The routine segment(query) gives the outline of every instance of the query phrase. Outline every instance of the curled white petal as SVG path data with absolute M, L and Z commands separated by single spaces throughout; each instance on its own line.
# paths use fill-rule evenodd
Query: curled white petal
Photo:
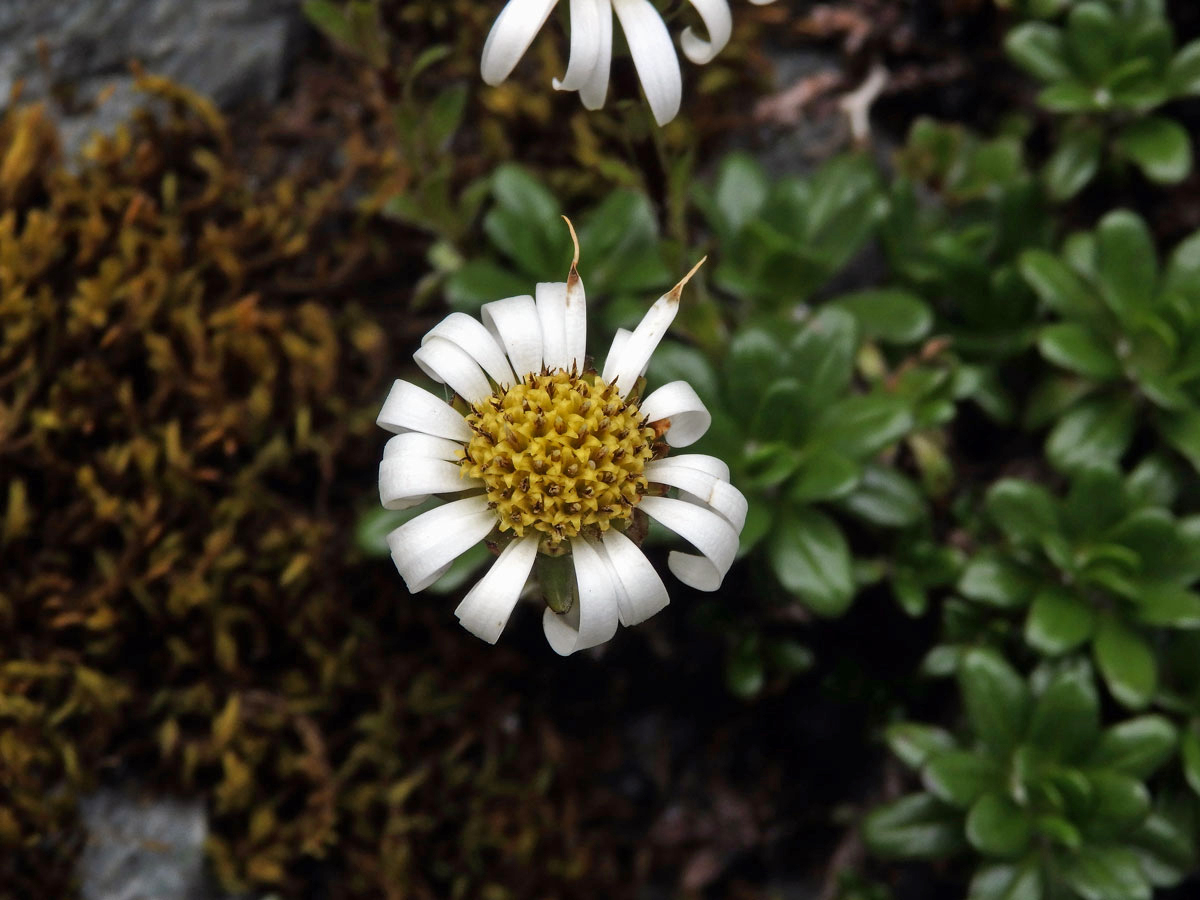
M 485 43 L 481 59 L 481 76 L 487 84 L 496 85 L 504 81 L 524 54 L 556 4 L 557 0 L 510 0 L 496 19 Z
M 478 363 L 466 351 L 448 340 L 430 336 L 413 355 L 413 359 L 424 372 L 436 381 L 450 386 L 452 390 L 472 404 L 479 403 L 491 395 L 492 390 Z
M 529 374 L 539 372 L 542 366 L 542 335 L 538 312 L 533 296 L 522 295 L 484 304 L 481 310 L 482 321 L 486 328 L 499 342 L 505 351 L 518 378 L 522 379 Z
M 727 44 L 732 32 L 732 17 L 727 0 L 689 0 L 700 16 L 709 37 L 707 41 L 699 37 L 691 27 L 685 29 L 681 37 L 681 43 L 684 53 L 692 62 L 702 65 L 711 61 Z
M 645 475 L 650 482 L 668 485 L 686 492 L 710 507 L 724 518 L 739 535 L 744 524 L 749 506 L 744 496 L 726 480 L 687 463 L 688 456 L 681 456 L 652 461 L 645 466 Z
M 557 90 L 574 91 L 582 88 L 595 65 L 601 48 L 600 21 L 602 11 L 607 11 L 608 0 L 570 0 L 570 52 L 567 70 L 562 79 L 553 78 L 552 85 Z
M 597 0 L 599 8 L 597 51 L 595 63 L 579 90 L 583 105 L 590 110 L 595 110 L 603 107 L 606 97 L 610 75 L 612 50 L 613 30 L 611 3 L 606 0 Z
M 485 495 L 477 495 L 450 502 L 424 513 L 398 527 L 388 534 L 387 539 L 393 561 L 411 593 L 417 593 L 432 584 L 452 561 L 489 534 L 497 522 L 495 513 L 487 507 Z
M 403 380 L 396 380 L 393 385 L 377 418 L 377 425 L 392 432 L 413 431 L 464 442 L 470 441 L 472 434 L 463 416 L 438 397 L 419 387 Z
M 422 340 L 422 345 L 435 337 L 447 340 L 459 347 L 478 363 L 493 381 L 505 388 L 512 386 L 516 379 L 503 350 L 489 331 L 477 320 L 463 312 L 454 312 L 437 324 Z
M 738 533 L 724 517 L 706 508 L 672 498 L 648 496 L 642 499 L 640 507 L 646 514 L 685 539 L 700 551 L 702 557 L 673 550 L 668 556 L 668 566 L 680 581 L 698 590 L 716 591 L 733 562 L 738 548 Z
M 714 456 L 703 454 L 690 453 L 668 457 L 673 463 L 689 467 L 711 475 L 723 481 L 730 482 L 730 469 L 725 462 Z
M 392 456 L 382 460 L 379 467 L 379 489 L 381 504 L 388 509 L 405 509 L 422 502 L 432 494 L 461 492 L 468 489 L 480 487 L 482 483 L 476 479 L 464 478 L 461 466 L 454 462 L 436 459 L 406 456 Z
M 570 361 L 567 353 L 566 330 L 566 304 L 567 286 L 565 282 L 537 283 L 535 290 L 536 306 L 541 328 L 543 365 L 550 370 L 569 369 Z
M 675 317 L 679 304 L 679 289 L 676 288 L 656 301 L 630 336 L 623 340 L 618 352 L 611 346 L 602 373 L 603 380 L 609 383 L 615 382 L 622 396 L 627 394 L 648 364 L 653 353 Z
M 417 432 L 405 432 L 394 436 L 385 443 L 383 454 L 384 459 L 401 456 L 452 461 L 456 462 L 461 458 L 463 448 L 461 443 L 451 440 Z
M 678 61 L 668 30 L 659 13 L 648 0 L 611 0 L 613 8 L 621 24 L 641 83 L 655 120 L 661 126 L 673 119 L 679 110 L 682 88 L 682 79 Z
M 601 535 L 600 547 L 605 556 L 618 591 L 618 611 L 620 623 L 627 627 L 641 623 L 669 605 L 669 594 L 658 573 L 639 547 L 621 532 L 611 528 Z
M 669 420 L 671 425 L 665 433 L 667 443 L 676 447 L 688 446 L 703 436 L 711 424 L 712 417 L 702 401 L 691 386 L 686 381 L 674 381 L 662 386 L 647 396 L 640 406 L 640 410 L 650 422 Z
M 604 643 L 612 638 L 616 631 L 619 615 L 617 592 L 613 577 L 606 562 L 586 538 L 578 536 L 570 540 L 578 591 L 578 600 L 567 614 L 557 614 L 547 606 L 543 615 L 543 628 L 548 641 L 555 652 L 563 656 Z
M 525 585 L 537 553 L 538 541 L 536 537 L 528 536 L 510 542 L 485 574 L 468 593 L 456 609 L 455 614 L 464 628 L 489 643 L 495 644 L 507 623 Z
M 573 277 L 569 278 L 565 289 L 564 319 L 565 356 L 568 362 L 566 368 L 570 371 L 582 372 L 585 364 L 587 327 L 586 318 L 586 297 L 582 279 L 573 273 Z

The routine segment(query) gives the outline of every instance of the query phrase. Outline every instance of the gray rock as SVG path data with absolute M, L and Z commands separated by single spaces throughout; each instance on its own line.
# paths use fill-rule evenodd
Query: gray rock
M 106 788 L 95 792 L 81 802 L 81 816 L 86 832 L 86 842 L 78 863 L 82 900 L 202 900 L 215 894 L 205 879 L 204 844 L 207 834 L 207 820 L 204 808 L 200 802 L 139 795 L 131 791 Z
M 68 133 L 70 149 L 94 129 L 108 130 L 128 112 L 128 102 L 93 103 L 103 89 L 116 85 L 118 97 L 130 98 L 129 62 L 136 59 L 149 72 L 165 75 L 214 98 L 224 106 L 250 100 L 269 103 L 281 93 L 291 51 L 303 27 L 298 0 L 21 0 L 0 0 L 0 106 L 4 105 L 16 83 L 23 82 L 23 98 L 70 97 L 69 106 L 57 111 Z

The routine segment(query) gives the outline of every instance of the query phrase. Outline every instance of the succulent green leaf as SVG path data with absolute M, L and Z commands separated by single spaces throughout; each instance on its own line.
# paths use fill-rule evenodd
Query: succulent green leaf
M 1072 762 L 1084 755 L 1093 744 L 1099 732 L 1100 724 L 1099 699 L 1088 667 L 1078 667 L 1063 671 L 1052 680 L 1035 701 L 1028 734 L 1029 742 L 1053 761 Z
M 1200 94 L 1200 38 L 1190 42 L 1180 49 L 1172 59 L 1168 70 L 1167 79 L 1170 93 L 1175 96 Z
M 965 653 L 959 665 L 958 676 L 959 687 L 970 724 L 980 741 L 993 753 L 1002 754 L 1010 752 L 1024 735 L 1031 711 L 1032 703 L 1028 687 L 1024 679 L 995 650 L 976 648 Z
M 891 751 L 911 769 L 920 769 L 933 756 L 955 748 L 955 742 L 949 732 L 937 727 L 915 722 L 900 722 L 889 726 L 883 735 Z
M 1113 348 L 1104 338 L 1086 325 L 1076 322 L 1061 322 L 1042 327 L 1038 337 L 1038 346 L 1044 358 L 1074 373 L 1099 380 L 1110 380 L 1121 376 L 1121 367 Z
M 868 339 L 897 344 L 909 344 L 920 340 L 928 335 L 933 324 L 933 315 L 927 303 L 912 292 L 898 288 L 880 288 L 844 295 L 832 301 L 831 305 L 845 310 L 853 315 L 857 321 L 862 334 Z
M 1022 567 L 998 551 L 982 551 L 969 561 L 958 581 L 958 589 L 964 596 L 1002 608 L 1020 608 L 1028 603 L 1036 587 L 1036 582 Z
M 1058 28 L 1043 23 L 1031 22 L 1022 24 L 1010 30 L 1005 40 L 1005 51 L 1013 62 L 1040 80 L 1050 82 L 1063 80 L 1071 77 L 1071 68 L 1066 57 L 1066 49 L 1062 31 Z
M 1054 465 L 1061 470 L 1069 471 L 1091 466 L 1114 464 L 1126 452 L 1133 435 L 1135 420 L 1134 400 L 1124 392 L 1114 394 L 1091 397 L 1081 402 L 1063 416 L 1047 438 L 1047 454 Z
M 1134 120 L 1122 128 L 1117 138 L 1117 146 L 1142 172 L 1148 180 L 1162 184 L 1173 184 L 1185 179 L 1192 169 L 1192 145 L 1187 131 L 1175 121 L 1161 116 L 1149 116 Z
M 1101 620 L 1093 646 L 1096 662 L 1113 696 L 1126 707 L 1136 709 L 1146 706 L 1153 696 L 1157 685 L 1157 667 L 1153 653 L 1144 637 L 1116 616 L 1110 615 Z
M 968 891 L 967 900 L 1043 900 L 1043 889 L 1042 876 L 1035 862 L 1025 862 L 1020 864 L 992 864 L 981 867 L 972 880 Z
M 1036 543 L 1044 536 L 1058 531 L 1059 525 L 1056 501 L 1044 487 L 1033 482 L 1009 478 L 998 481 L 988 492 L 985 503 L 989 515 L 1010 541 Z
M 907 796 L 873 811 L 865 820 L 863 834 L 866 843 L 873 853 L 883 857 L 933 859 L 947 857 L 961 850 L 963 845 L 962 814 L 928 794 L 921 793 Z
M 862 478 L 853 491 L 843 498 L 841 505 L 859 517 L 880 526 L 898 528 L 909 526 L 920 520 L 926 513 L 924 498 L 916 485 L 905 475 L 893 468 L 880 465 L 868 465 L 862 472 Z
M 1174 754 L 1177 741 L 1177 732 L 1171 722 L 1163 716 L 1153 714 L 1135 717 L 1118 723 L 1105 730 L 1089 758 L 1089 765 L 1123 774 L 1136 779 L 1144 779 L 1150 776 Z
M 1152 892 L 1141 868 L 1136 854 L 1122 846 L 1088 844 L 1062 863 L 1060 871 L 1065 882 L 1084 900 L 1151 900 Z
M 1116 210 L 1103 217 L 1096 231 L 1100 287 L 1102 297 L 1116 315 L 1123 320 L 1133 319 L 1139 314 L 1149 311 L 1155 297 L 1158 276 L 1156 251 L 1152 237 L 1143 219 L 1129 210 Z
M 831 500 L 843 497 L 855 489 L 862 477 L 862 468 L 859 462 L 839 452 L 819 446 L 803 458 L 787 490 L 788 499 L 794 503 L 800 504 Z
M 1025 624 L 1025 639 L 1030 645 L 1043 654 L 1054 656 L 1068 652 L 1078 647 L 1091 637 L 1095 622 L 1095 611 L 1091 604 L 1067 588 L 1060 586 L 1048 586 L 1038 591 L 1030 607 Z
M 962 750 L 950 750 L 933 755 L 923 769 L 922 780 L 926 790 L 946 802 L 966 810 L 985 792 L 1003 789 L 1003 773 L 996 760 L 978 753 Z
M 773 570 L 783 587 L 796 595 L 811 609 L 819 615 L 831 617 L 843 614 L 853 598 L 854 586 L 849 547 L 839 527 L 826 515 L 808 507 L 798 507 L 780 517 L 768 539 L 768 554 Z
M 965 833 L 970 844 L 986 856 L 1012 858 L 1019 856 L 1028 848 L 1032 832 L 1031 824 L 1026 812 L 1004 794 L 991 792 L 980 797 L 972 807 L 967 817 Z
M 1102 304 L 1090 286 L 1074 271 L 1053 254 L 1041 249 L 1031 249 L 1024 252 L 1019 259 L 1019 268 L 1022 276 L 1047 307 L 1064 317 L 1085 319 L 1094 317 L 1103 310 Z
M 1099 168 L 1104 144 L 1102 130 L 1093 126 L 1085 126 L 1066 132 L 1047 162 L 1041 173 L 1042 182 L 1051 199 L 1061 202 L 1070 199 L 1091 182 Z

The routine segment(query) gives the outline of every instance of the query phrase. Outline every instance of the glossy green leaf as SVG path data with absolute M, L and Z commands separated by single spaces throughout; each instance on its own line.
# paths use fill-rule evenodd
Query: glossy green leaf
M 1092 786 L 1093 795 L 1085 830 L 1088 836 L 1094 838 L 1098 835 L 1116 837 L 1142 822 L 1150 811 L 1150 794 L 1141 780 L 1115 772 L 1104 771 L 1092 773 L 1089 779 Z
M 958 668 L 958 683 L 968 718 L 977 737 L 994 753 L 1003 754 L 1010 752 L 1024 735 L 1032 704 L 1028 687 L 1024 679 L 997 653 L 991 649 L 975 648 L 964 654 Z
M 890 467 L 879 465 L 868 465 L 862 472 L 862 478 L 853 491 L 843 498 L 840 505 L 860 518 L 880 526 L 898 528 L 909 526 L 922 519 L 926 512 L 924 499 L 918 487 L 902 473 Z
M 1135 407 L 1131 397 L 1123 393 L 1091 397 L 1081 402 L 1063 416 L 1047 438 L 1047 455 L 1058 469 L 1068 471 L 1090 466 L 1115 464 L 1126 451 L 1132 438 L 1135 424 Z
M 852 315 L 841 309 L 825 308 L 807 321 L 790 345 L 792 370 L 802 377 L 812 409 L 821 409 L 845 393 L 853 376 L 855 354 L 859 343 L 857 323 Z
M 1089 758 L 1089 764 L 1139 779 L 1147 778 L 1160 768 L 1175 752 L 1177 737 L 1176 729 L 1169 720 L 1159 715 L 1144 715 L 1125 720 L 1106 729 Z
M 926 793 L 910 795 L 876 809 L 865 819 L 862 836 L 872 852 L 882 857 L 932 859 L 944 858 L 958 852 L 963 846 L 962 818 L 960 813 Z
M 1117 316 L 1123 319 L 1129 319 L 1149 310 L 1155 297 L 1157 282 L 1157 257 L 1153 239 L 1143 219 L 1129 210 L 1117 210 L 1106 215 L 1100 222 L 1096 232 L 1100 287 L 1102 297 Z
M 1180 748 L 1184 773 L 1188 784 L 1195 793 L 1200 795 L 1200 720 L 1194 720 L 1180 738 Z
M 1159 427 L 1162 435 L 1171 446 L 1185 457 L 1195 470 L 1200 471 L 1200 410 L 1189 410 L 1161 416 Z
M 1108 616 L 1101 621 L 1093 645 L 1096 662 L 1113 696 L 1127 708 L 1140 708 L 1146 705 L 1153 696 L 1157 683 L 1157 668 L 1153 653 L 1145 638 L 1115 616 Z
M 787 496 L 791 502 L 799 504 L 831 500 L 843 497 L 855 489 L 862 477 L 862 467 L 857 461 L 833 450 L 819 447 L 804 457 L 787 488 Z
M 1072 762 L 1080 758 L 1092 747 L 1100 729 L 1100 710 L 1099 699 L 1088 667 L 1067 669 L 1054 677 L 1035 701 L 1028 732 L 1028 740 L 1050 759 L 1062 762 Z
M 920 340 L 928 335 L 933 324 L 933 315 L 927 303 L 915 294 L 899 288 L 880 288 L 844 295 L 831 302 L 832 306 L 846 310 L 854 316 L 861 332 L 867 339 L 899 344 L 908 344 Z
M 1021 855 L 1028 847 L 1032 833 L 1031 824 L 1026 813 L 1004 794 L 993 792 L 982 795 L 972 807 L 967 817 L 965 832 L 969 843 L 986 856 L 1011 858 Z
M 1009 31 L 1004 42 L 1005 51 L 1014 63 L 1041 80 L 1051 82 L 1066 79 L 1072 74 L 1066 55 L 1065 43 L 1061 29 L 1042 23 L 1030 22 L 1021 24 Z
M 849 396 L 829 406 L 814 424 L 813 433 L 836 450 L 857 459 L 865 459 L 895 443 L 913 428 L 913 415 L 902 398 L 883 392 Z
M 922 771 L 922 781 L 925 788 L 933 795 L 954 806 L 967 809 L 985 792 L 1003 789 L 1003 772 L 995 760 L 982 754 L 964 750 L 950 750 L 933 755 Z
M 1187 131 L 1175 121 L 1161 116 L 1150 116 L 1134 120 L 1122 128 L 1117 137 L 1117 146 L 1140 169 L 1147 179 L 1160 184 L 1173 184 L 1185 179 L 1192 169 L 1192 145 Z
M 822 616 L 838 616 L 844 612 L 853 598 L 854 588 L 849 547 L 840 529 L 830 518 L 812 508 L 799 507 L 780 517 L 768 539 L 768 554 L 773 570 L 783 587 L 799 597 L 810 609 Z
M 1142 871 L 1136 855 L 1125 847 L 1112 845 L 1085 845 L 1074 855 L 1063 861 L 1060 869 L 1063 880 L 1084 900 L 1150 900 L 1152 891 Z
M 1020 864 L 992 864 L 981 867 L 972 880 L 968 891 L 967 900 L 1042 900 L 1043 896 L 1042 876 L 1036 864 L 1031 862 L 1025 862 Z
M 1016 479 L 1006 478 L 995 483 L 988 491 L 985 502 L 988 514 L 1009 540 L 1015 542 L 1038 542 L 1045 534 L 1058 532 L 1059 524 L 1056 501 L 1044 487 L 1033 482 Z
M 1024 633 L 1026 641 L 1041 653 L 1053 656 L 1069 652 L 1087 641 L 1093 633 L 1095 621 L 1095 611 L 1092 605 L 1070 589 L 1058 586 L 1048 586 L 1038 591 L 1033 600 L 1026 619 Z
M 1006 556 L 997 551 L 983 551 L 969 561 L 958 581 L 958 589 L 964 596 L 1002 608 L 1019 608 L 1029 603 L 1037 584 L 1026 571 Z
M 1067 19 L 1066 38 L 1067 52 L 1075 70 L 1079 72 L 1091 83 L 1099 82 L 1113 66 L 1122 36 L 1122 27 L 1111 9 L 1104 3 L 1097 0 L 1084 0 L 1074 4 Z
M 1101 380 L 1115 379 L 1121 376 L 1121 367 L 1113 348 L 1101 336 L 1085 325 L 1075 322 L 1062 322 L 1042 327 L 1038 337 L 1038 347 L 1044 358 L 1051 362 L 1077 374 Z
M 769 186 L 766 175 L 760 163 L 751 155 L 744 153 L 731 153 L 723 159 L 717 175 L 714 198 L 716 211 L 720 218 L 720 225 L 726 234 L 733 234 L 759 215 L 767 199 Z
M 1171 94 L 1176 96 L 1200 94 L 1200 39 L 1192 41 L 1180 49 L 1172 59 L 1168 70 L 1167 79 Z
M 1085 319 L 1092 318 L 1103 311 L 1103 306 L 1091 287 L 1074 271 L 1056 256 L 1042 249 L 1032 249 L 1024 252 L 1019 259 L 1019 268 L 1022 276 L 1047 307 L 1064 317 Z
M 1099 168 L 1104 144 L 1102 131 L 1098 127 L 1088 126 L 1068 131 L 1062 138 L 1041 172 L 1041 178 L 1047 192 L 1054 201 L 1065 201 L 1074 196 L 1094 178 Z
M 900 722 L 889 726 L 884 733 L 885 740 L 893 753 L 911 769 L 920 769 L 933 756 L 955 748 L 955 742 L 952 736 L 942 728 L 914 722 Z

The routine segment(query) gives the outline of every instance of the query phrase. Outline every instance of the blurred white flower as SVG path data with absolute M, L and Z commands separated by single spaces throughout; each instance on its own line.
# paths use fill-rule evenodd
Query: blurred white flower
M 425 336 L 414 358 L 424 372 L 456 393 L 465 414 L 430 392 L 400 379 L 395 382 L 376 421 L 395 435 L 387 442 L 379 471 L 380 500 L 388 509 L 403 509 L 440 494 L 462 495 L 401 525 L 387 536 L 393 560 L 410 591 L 419 592 L 437 580 L 457 557 L 483 539 L 504 550 L 455 611 L 463 626 L 489 643 L 497 641 L 533 570 L 547 602 L 542 624 L 551 647 L 562 656 L 609 641 L 619 624 L 636 625 L 668 605 L 666 586 L 636 543 L 638 510 L 680 535 L 701 553 L 670 552 L 667 565 L 678 579 L 699 590 L 716 591 L 733 561 L 748 507 L 742 494 L 729 483 L 729 468 L 715 457 L 697 454 L 666 456 L 667 448 L 690 445 L 706 432 L 712 417 L 686 381 L 670 382 L 641 399 L 642 373 L 677 312 L 681 292 L 692 272 L 654 304 L 634 331 L 618 330 L 600 373 L 586 367 L 586 307 L 584 286 L 577 273 L 578 249 L 566 283 L 538 283 L 535 293 L 484 304 L 481 322 L 461 312 L 452 313 Z
M 679 110 L 682 86 L 679 64 L 669 32 L 659 12 L 649 0 L 570 0 L 570 54 L 566 74 L 552 83 L 557 90 L 578 91 L 586 108 L 597 109 L 604 105 L 610 73 L 613 33 L 612 19 L 614 12 L 620 22 L 642 86 L 656 121 L 661 126 L 673 119 Z M 496 20 L 484 46 L 480 69 L 485 82 L 495 86 L 506 79 L 527 49 L 559 0 L 509 0 Z M 689 27 L 682 32 L 681 43 L 685 55 L 698 65 L 710 62 L 728 42 L 732 28 L 729 0 L 690 0 L 708 31 L 707 41 Z M 775 0 L 750 0 L 758 6 Z

